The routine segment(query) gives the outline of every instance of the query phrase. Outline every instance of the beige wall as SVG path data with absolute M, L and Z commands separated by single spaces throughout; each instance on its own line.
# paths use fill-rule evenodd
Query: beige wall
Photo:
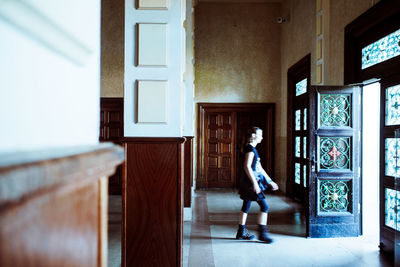
M 230 4 L 224 3 L 200 3 L 195 7 L 195 102 L 261 102 L 276 103 L 277 107 L 276 116 L 280 117 L 281 80 L 280 33 L 281 24 L 277 24 L 277 19 L 280 15 L 280 4 L 255 3 L 251 4 L 235 3 Z M 282 119 L 276 123 L 276 133 L 280 132 Z M 277 162 L 276 173 L 282 173 L 279 169 L 283 167 L 283 163 Z
M 101 97 L 123 97 L 124 91 L 124 0 L 102 0 L 101 15 Z
M 328 23 L 329 33 L 329 42 L 327 45 L 325 69 L 324 77 L 326 85 L 342 85 L 344 81 L 344 27 L 379 1 L 377 0 L 368 1 L 364 0 L 331 0 L 328 12 L 330 14 Z
M 275 102 L 279 99 L 280 85 L 280 31 L 275 19 L 279 16 L 280 4 L 233 4 L 211 3 L 199 3 L 196 7 L 195 52 L 195 102 Z
M 316 2 L 312 0 L 305 1 L 295 0 L 289 0 L 282 3 L 282 16 L 291 18 L 288 22 L 282 23 L 281 45 L 281 86 L 282 90 L 280 96 L 280 112 L 281 116 L 276 118 L 282 126 L 280 130 L 277 134 L 276 142 L 277 147 L 276 156 L 276 161 L 282 164 L 278 170 L 277 174 L 280 178 L 281 189 L 286 193 L 287 171 L 287 121 L 287 72 L 290 67 L 307 55 L 311 53 L 311 60 L 312 64 L 311 71 L 311 82 L 313 82 L 315 70 L 315 57 L 313 53 L 315 49 L 315 16 Z

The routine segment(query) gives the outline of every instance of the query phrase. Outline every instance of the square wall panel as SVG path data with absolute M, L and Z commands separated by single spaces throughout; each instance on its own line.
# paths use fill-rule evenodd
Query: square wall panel
M 138 115 L 137 117 L 138 123 L 167 123 L 167 100 L 168 92 L 167 94 L 168 82 L 166 81 L 138 81 L 137 105 L 138 109 Z
M 168 9 L 168 0 L 138 0 L 138 9 Z
M 141 24 L 138 24 L 138 66 L 160 66 L 164 67 L 167 66 L 167 24 L 150 24 L 145 23 Z

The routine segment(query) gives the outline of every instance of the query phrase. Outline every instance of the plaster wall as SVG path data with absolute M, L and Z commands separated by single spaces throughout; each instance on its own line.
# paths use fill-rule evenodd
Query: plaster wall
M 280 87 L 280 36 L 279 25 L 275 20 L 279 16 L 280 4 L 206 3 L 200 2 L 196 7 L 195 54 L 195 102 L 275 102 L 279 99 Z
M 277 112 L 276 133 L 281 133 L 282 122 L 280 110 L 281 85 L 280 29 L 281 25 L 277 23 L 277 19 L 280 15 L 280 3 L 212 3 L 200 2 L 195 8 L 195 102 L 261 102 L 276 103 Z M 284 163 L 276 161 L 275 173 L 282 173 L 281 169 L 285 167 Z M 276 154 L 280 153 L 280 147 L 276 146 Z M 274 177 L 275 181 L 280 182 L 281 177 Z
M 102 7 L 101 8 L 101 97 L 123 97 L 124 93 L 124 0 L 102 0 L 101 3 Z
M 100 57 L 100 1 L 81 1 L 76 0 L 54 1 L 49 0 L 35 1 L 7 1 L 10 3 L 0 5 L 0 13 L 7 12 L 7 7 L 15 11 L 13 19 L 8 20 L 1 16 L 0 21 L 1 40 L 0 45 L 0 122 L 1 126 L 0 137 L 0 152 L 9 152 L 42 149 L 48 149 L 56 147 L 97 144 L 99 136 Z M 86 51 L 81 53 L 73 58 L 74 51 Z M 80 50 L 71 45 L 79 43 Z M 17 24 L 22 21 L 26 23 Z M 65 46 L 67 42 L 70 46 Z
M 311 83 L 315 82 L 315 57 L 314 52 L 316 47 L 315 42 L 316 31 L 315 20 L 316 1 L 287 0 L 282 2 L 282 16 L 290 18 L 289 21 L 281 24 L 281 82 L 281 90 L 279 102 L 280 112 L 281 116 L 277 118 L 282 126 L 277 134 L 276 143 L 277 150 L 276 157 L 276 162 L 282 162 L 277 174 L 281 177 L 280 182 L 281 189 L 286 193 L 286 182 L 288 178 L 286 162 L 287 162 L 287 74 L 288 69 L 302 58 L 311 53 Z
M 378 2 L 378 0 L 371 1 L 359 0 L 354 0 L 350 1 L 346 0 L 331 0 L 330 3 L 328 12 L 330 13 L 328 25 L 327 26 L 329 30 L 329 43 L 325 45 L 327 46 L 324 79 L 326 85 L 342 85 L 344 81 L 344 32 L 345 26 L 351 22 Z

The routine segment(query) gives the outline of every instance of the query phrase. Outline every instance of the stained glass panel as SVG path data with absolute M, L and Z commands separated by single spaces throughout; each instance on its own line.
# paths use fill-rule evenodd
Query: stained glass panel
M 324 213 L 333 212 L 350 212 L 350 208 L 349 201 L 351 194 L 350 190 L 351 190 L 350 182 L 341 180 L 321 180 L 319 184 L 319 211 Z
M 362 49 L 362 64 L 361 68 L 364 69 L 392 58 L 400 55 L 400 29 L 396 31 L 367 46 Z
M 400 85 L 395 85 L 397 86 L 390 87 L 386 89 L 386 110 L 385 119 L 386 125 L 396 125 L 400 124 Z
M 347 94 L 320 94 L 320 126 L 330 127 L 337 126 L 351 126 L 351 95 Z
M 306 187 L 307 185 L 307 176 L 306 165 L 303 165 L 303 186 Z
M 297 83 L 296 84 L 296 96 L 303 94 L 307 91 L 307 79 L 303 79 L 303 80 Z
M 389 188 L 385 188 L 385 225 L 394 229 L 400 230 L 400 212 L 397 212 L 399 208 L 397 204 L 400 198 L 400 192 Z
M 295 163 L 295 182 L 296 184 L 300 184 L 300 165 L 299 163 Z
M 307 137 L 303 137 L 303 158 L 307 158 Z
M 320 161 L 320 169 L 351 169 L 351 141 L 350 137 L 321 137 L 320 140 L 319 147 L 320 153 L 319 157 Z
M 300 138 L 301 137 L 297 136 L 295 138 L 295 155 L 296 157 L 300 157 Z
M 301 117 L 300 110 L 296 110 L 295 113 L 295 130 L 299 130 L 301 129 L 300 120 Z
M 304 118 L 303 125 L 303 130 L 307 130 L 307 108 L 304 109 L 303 118 Z
M 399 157 L 400 155 L 400 140 L 396 140 L 396 138 L 386 138 L 385 141 L 385 175 L 389 176 L 398 177 L 399 177 L 400 173 L 400 161 L 396 156 L 396 152 Z

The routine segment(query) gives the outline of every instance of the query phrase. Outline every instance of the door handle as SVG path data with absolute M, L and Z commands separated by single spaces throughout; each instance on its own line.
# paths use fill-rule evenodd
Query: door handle
M 308 160 L 309 164 L 310 167 L 311 165 L 311 171 L 314 172 L 316 171 L 316 166 L 317 162 L 313 159 L 315 158 L 305 158 Z

